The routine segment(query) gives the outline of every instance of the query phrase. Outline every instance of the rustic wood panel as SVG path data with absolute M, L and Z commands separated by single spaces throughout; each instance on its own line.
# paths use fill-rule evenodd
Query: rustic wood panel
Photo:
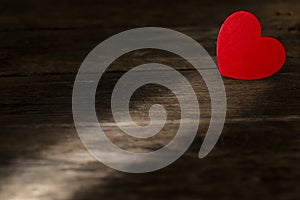
M 53 199 L 178 199 L 299 199 L 300 157 L 299 115 L 300 61 L 299 53 L 300 49 L 300 4 L 297 0 L 282 1 L 208 1 L 97 1 L 17 1 L 3 0 L 0 4 L 0 58 L 1 62 L 0 79 L 0 199 L 29 200 L 40 199 L 44 200 Z M 147 87 L 135 94 L 132 103 L 132 115 L 142 123 L 147 122 L 147 112 L 137 115 L 150 104 L 160 102 L 167 106 L 171 121 L 167 124 L 168 129 L 150 140 L 135 140 L 122 134 L 113 123 L 109 107 L 109 97 L 115 81 L 129 68 L 140 63 L 152 61 L 168 64 L 181 72 L 193 85 L 200 100 L 201 118 L 201 125 L 196 139 L 184 156 L 168 167 L 156 172 L 144 174 L 126 174 L 108 168 L 93 159 L 87 152 L 80 142 L 73 124 L 71 105 L 73 83 L 80 64 L 89 51 L 99 43 L 113 34 L 132 28 L 146 26 L 160 26 L 175 29 L 192 37 L 203 45 L 215 59 L 215 44 L 219 28 L 222 22 L 230 13 L 241 9 L 250 10 L 256 14 L 262 22 L 263 34 L 278 37 L 287 49 L 287 61 L 283 69 L 272 77 L 257 81 L 240 81 L 223 78 L 227 94 L 228 108 L 225 126 L 219 142 L 209 156 L 201 160 L 196 157 L 209 122 L 210 112 L 210 101 L 205 85 L 188 64 L 173 55 L 151 50 L 139 51 L 121 58 L 113 64 L 105 75 L 97 93 L 97 106 L 98 114 L 106 117 L 102 125 L 111 139 L 123 148 L 135 151 L 146 151 L 159 148 L 172 138 L 178 126 L 179 109 L 175 98 L 170 92 L 156 86 Z

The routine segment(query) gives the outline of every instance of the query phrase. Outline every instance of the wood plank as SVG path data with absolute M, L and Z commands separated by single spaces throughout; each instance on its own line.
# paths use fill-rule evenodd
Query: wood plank
M 0 199 L 28 200 L 69 199 L 164 199 L 168 198 L 177 199 L 299 199 L 300 157 L 300 138 L 299 133 L 300 111 L 299 106 L 300 92 L 300 59 L 299 55 L 300 7 L 298 0 L 278 1 L 201 1 L 120 1 L 71 1 L 20 1 L 2 0 L 0 7 L 2 11 L 0 17 L 0 92 Z M 128 174 L 113 170 L 96 161 L 86 150 L 81 143 L 75 129 L 72 116 L 71 104 L 73 84 L 78 68 L 89 51 L 106 38 L 127 29 L 145 26 L 160 26 L 174 29 L 190 36 L 203 45 L 215 60 L 215 43 L 220 25 L 230 13 L 241 9 L 253 11 L 262 21 L 263 35 L 271 35 L 279 38 L 287 49 L 287 61 L 283 69 L 270 78 L 257 81 L 240 81 L 223 78 L 227 95 L 228 106 L 225 126 L 219 141 L 208 157 L 200 160 L 197 156 L 209 123 L 210 115 L 210 99 L 205 84 L 188 63 L 172 54 L 150 50 L 136 51 L 117 60 L 105 74 L 98 89 L 96 99 L 96 108 L 103 128 L 110 139 L 121 148 L 136 152 L 146 152 L 160 148 L 172 139 L 177 130 L 180 114 L 176 98 L 166 89 L 153 85 L 145 87 L 135 93 L 131 103 L 131 114 L 138 123 L 144 124 L 148 122 L 147 108 L 154 103 L 161 103 L 165 105 L 169 114 L 166 128 L 153 138 L 145 140 L 132 138 L 123 134 L 113 121 L 110 109 L 110 95 L 116 81 L 130 68 L 142 63 L 155 62 L 167 64 L 179 71 L 192 83 L 199 100 L 201 112 L 201 122 L 198 133 L 193 144 L 183 156 L 171 165 L 159 171 L 145 174 Z

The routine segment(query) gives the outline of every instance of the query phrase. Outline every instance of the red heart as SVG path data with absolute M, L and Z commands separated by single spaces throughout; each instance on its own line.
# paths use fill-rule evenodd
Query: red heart
M 246 11 L 238 11 L 228 17 L 223 24 L 220 30 L 217 43 L 217 56 L 218 64 L 221 75 L 232 78 L 244 80 L 251 80 L 265 78 L 270 76 L 277 72 L 285 63 L 286 55 L 284 47 L 277 39 L 270 37 L 261 37 L 261 28 L 259 20 L 251 13 Z

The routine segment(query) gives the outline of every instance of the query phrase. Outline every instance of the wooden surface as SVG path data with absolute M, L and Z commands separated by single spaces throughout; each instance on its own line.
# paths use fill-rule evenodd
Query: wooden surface
M 300 4 L 298 0 L 258 1 L 169 1 L 69 1 L 20 1 L 2 0 L 0 4 L 0 58 L 1 62 L 0 79 L 0 196 L 0 200 L 97 199 L 264 199 L 300 200 L 300 137 L 299 133 L 300 113 L 299 103 L 300 73 L 300 36 Z M 199 98 L 202 115 L 200 128 L 194 143 L 182 157 L 171 165 L 159 171 L 145 174 L 128 174 L 109 169 L 91 157 L 79 140 L 73 122 L 71 106 L 72 90 L 76 74 L 82 61 L 92 48 L 110 36 L 128 29 L 146 26 L 155 26 L 171 28 L 190 36 L 203 45 L 215 59 L 215 45 L 219 27 L 229 14 L 240 9 L 251 11 L 257 15 L 262 22 L 263 34 L 278 37 L 287 49 L 287 60 L 283 69 L 272 77 L 256 81 L 240 81 L 224 78 L 227 95 L 228 106 L 226 122 L 220 140 L 208 157 L 200 160 L 197 155 L 209 122 L 210 112 L 210 103 L 206 88 L 189 65 L 179 58 L 165 52 L 146 50 L 134 52 L 118 59 L 104 76 L 96 97 L 98 115 L 107 134 L 111 140 L 123 148 L 134 151 L 147 151 L 159 148 L 168 142 L 174 135 L 178 126 L 179 111 L 176 99 L 169 91 L 155 85 L 142 88 L 134 94 L 131 109 L 133 117 L 139 123 L 147 122 L 147 108 L 154 103 L 163 103 L 169 112 L 168 118 L 172 123 L 167 124 L 167 130 L 150 140 L 136 140 L 121 133 L 114 123 L 109 109 L 111 89 L 118 78 L 131 67 L 152 61 L 168 64 L 181 72 L 192 83 Z

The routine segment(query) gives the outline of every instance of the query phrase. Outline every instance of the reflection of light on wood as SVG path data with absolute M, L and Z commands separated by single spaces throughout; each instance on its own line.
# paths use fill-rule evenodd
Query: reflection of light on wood
M 35 200 L 70 199 L 79 192 L 97 184 L 97 186 L 100 185 L 99 180 L 109 175 L 111 170 L 106 167 L 102 167 L 99 163 L 95 168 L 100 166 L 101 171 L 95 169 L 95 173 L 91 173 L 89 170 L 93 170 L 88 167 L 88 164 L 94 162 L 99 162 L 93 159 L 85 149 L 76 149 L 76 146 L 71 143 L 63 143 L 55 145 L 38 155 L 38 158 L 32 159 L 19 159 L 13 162 L 11 167 L 15 172 L 8 177 L 0 179 L 1 190 L 0 195 L 0 199 L 25 200 Z M 78 173 L 79 170 L 82 173 Z

